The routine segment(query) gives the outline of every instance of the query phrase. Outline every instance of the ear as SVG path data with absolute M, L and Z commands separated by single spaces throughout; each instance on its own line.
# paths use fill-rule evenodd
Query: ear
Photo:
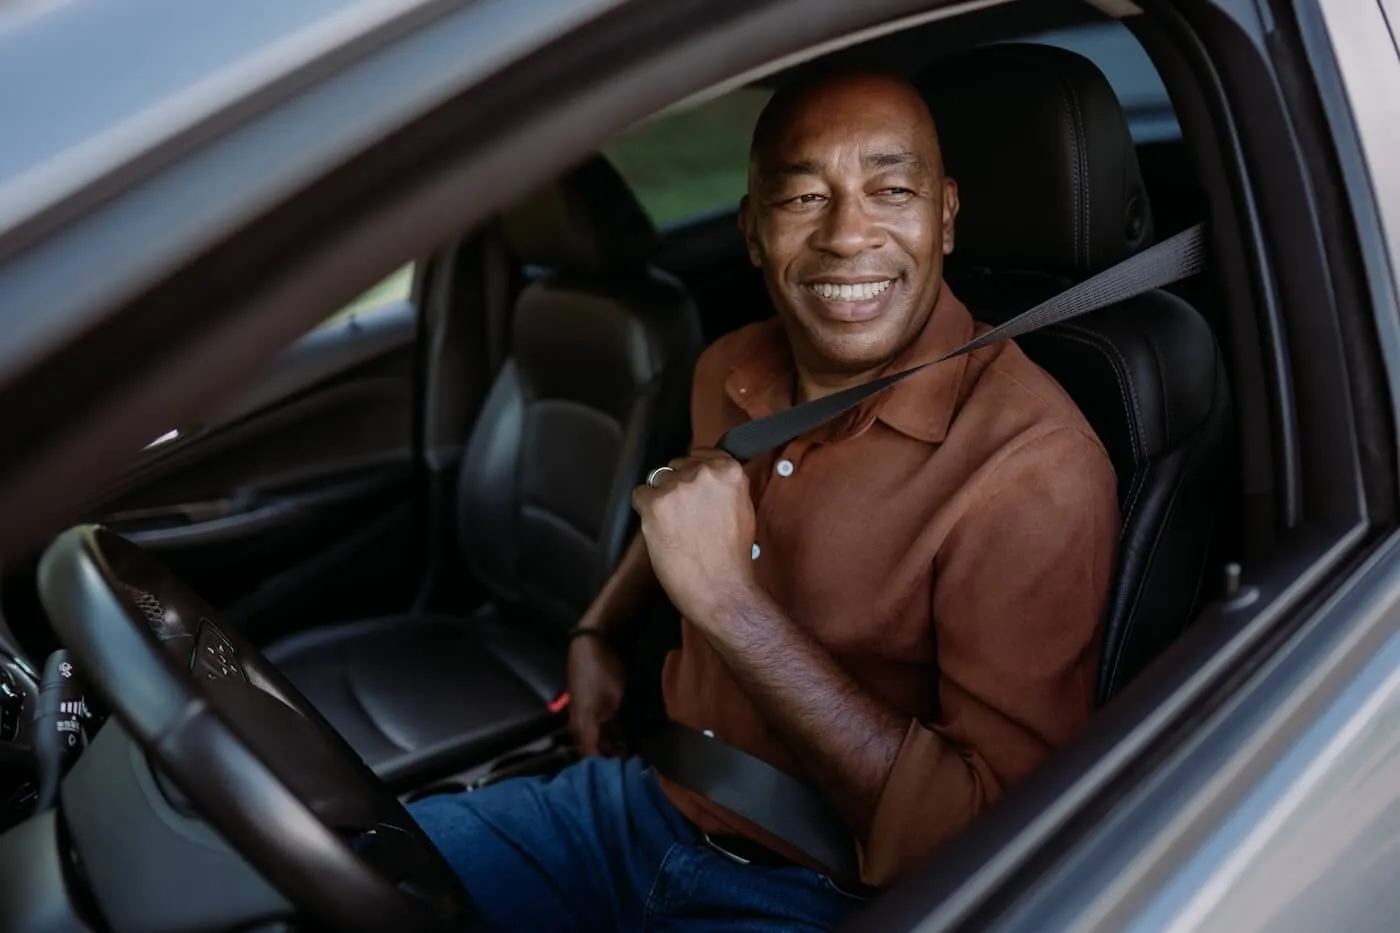
M 756 213 L 749 196 L 745 195 L 741 200 L 738 213 L 738 224 L 744 236 L 750 260 L 753 266 L 762 268 L 762 254 L 757 233 L 757 222 Z
M 951 178 L 945 178 L 943 185 L 942 212 L 942 243 L 944 256 L 950 254 L 954 251 L 955 239 L 955 222 L 960 206 L 957 182 Z

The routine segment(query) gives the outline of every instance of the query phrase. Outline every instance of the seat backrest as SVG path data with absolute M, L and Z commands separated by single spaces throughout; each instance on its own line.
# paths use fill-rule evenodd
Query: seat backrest
M 936 61 L 916 78 L 938 125 L 946 170 L 958 181 L 961 209 L 946 278 L 977 317 L 994 324 L 1131 255 L 1153 241 L 1152 218 L 1129 129 L 1108 81 L 1091 62 L 1067 50 L 1041 45 L 1009 44 L 974 49 Z M 1122 524 L 1119 561 L 1106 618 L 1099 682 L 1099 702 L 1106 701 L 1181 632 L 1195 611 L 1212 550 L 1215 522 L 1232 451 L 1229 392 L 1217 344 L 1203 317 L 1192 306 L 1165 291 L 1155 291 L 1017 340 L 1027 354 L 1061 383 L 1095 428 L 1117 469 Z
M 574 624 L 618 560 L 632 529 L 631 493 L 646 467 L 685 450 L 690 376 L 701 342 L 695 309 L 680 283 L 647 265 L 654 242 L 653 226 L 623 180 L 603 158 L 596 156 L 502 216 L 499 227 L 508 255 L 527 270 L 529 282 L 521 291 L 510 314 L 508 352 L 471 435 L 459 482 L 459 545 L 472 570 L 505 609 L 559 630 Z

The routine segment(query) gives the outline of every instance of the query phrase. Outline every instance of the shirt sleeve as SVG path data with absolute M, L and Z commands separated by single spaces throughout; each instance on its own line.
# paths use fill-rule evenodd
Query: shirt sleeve
M 1106 454 L 1094 438 L 1070 428 L 1059 428 L 1024 443 L 992 466 L 935 558 L 932 613 L 940 673 L 936 722 L 911 721 L 877 806 L 861 855 L 862 873 L 868 884 L 886 884 L 926 857 L 1015 782 L 1025 776 L 1085 723 L 1093 711 L 1101 626 L 1116 556 L 1119 525 L 1115 474 Z

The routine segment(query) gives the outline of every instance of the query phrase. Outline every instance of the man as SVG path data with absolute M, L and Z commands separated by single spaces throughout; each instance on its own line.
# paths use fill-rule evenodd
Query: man
M 762 269 L 778 318 L 723 337 L 701 356 L 693 385 L 694 448 L 635 492 L 642 531 L 584 619 L 569 652 L 570 725 L 586 755 L 610 751 L 624 680 L 614 645 L 642 596 L 657 581 L 683 616 L 682 645 L 667 658 L 662 686 L 669 715 L 809 783 L 833 806 L 858 845 L 863 882 L 888 884 L 953 833 L 1084 724 L 1091 713 L 1101 617 L 1113 569 L 1118 521 L 1115 477 L 1105 451 L 1064 391 L 1008 342 L 930 368 L 746 468 L 711 447 L 735 425 L 934 358 L 970 338 L 978 327 L 942 280 L 943 256 L 952 251 L 959 204 L 956 183 L 944 176 L 936 130 L 920 95 L 902 80 L 871 74 L 811 79 L 774 96 L 755 129 L 747 195 L 739 213 L 753 262 Z M 550 780 L 508 781 L 471 794 L 424 799 L 413 811 L 464 880 L 490 924 L 513 929 L 830 929 L 859 901 L 799 852 L 636 759 L 589 757 Z

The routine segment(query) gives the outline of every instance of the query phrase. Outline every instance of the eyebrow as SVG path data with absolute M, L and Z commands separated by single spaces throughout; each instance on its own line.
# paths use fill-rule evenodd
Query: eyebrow
M 867 154 L 862 157 L 862 165 L 867 168 L 882 169 L 903 166 L 909 166 L 927 170 L 927 163 L 913 152 L 907 151 L 882 152 Z
M 797 161 L 795 162 L 782 162 L 771 166 L 766 174 L 772 177 L 787 177 L 813 175 L 821 174 L 821 166 L 813 161 Z

